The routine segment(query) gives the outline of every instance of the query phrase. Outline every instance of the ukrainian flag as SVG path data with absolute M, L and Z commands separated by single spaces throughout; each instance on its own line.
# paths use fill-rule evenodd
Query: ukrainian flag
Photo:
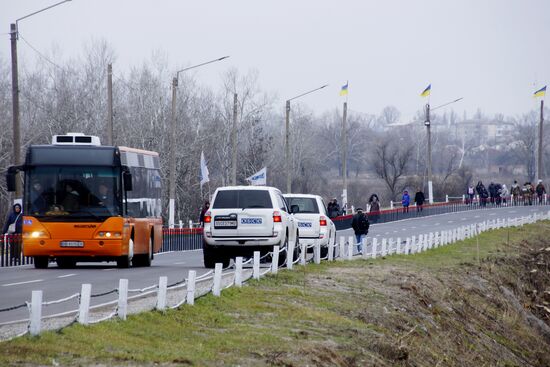
M 429 84 L 425 89 L 420 95 L 420 96 L 425 97 L 430 95 L 431 89 L 431 84 Z
M 340 92 L 340 96 L 343 96 L 348 95 L 348 86 L 349 82 L 348 82 L 343 86 L 342 87 Z
M 546 86 L 543 87 L 535 92 L 534 93 L 534 97 L 544 97 L 545 95 L 546 90 Z

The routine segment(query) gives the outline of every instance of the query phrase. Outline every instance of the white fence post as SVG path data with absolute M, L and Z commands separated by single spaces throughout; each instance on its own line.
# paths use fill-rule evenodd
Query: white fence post
M 405 253 L 407 256 L 410 252 L 410 238 L 408 237 L 406 238 L 405 249 Z
M 221 296 L 220 295 L 221 289 L 221 279 L 223 264 L 221 263 L 216 263 L 215 266 L 214 276 L 213 283 L 212 294 L 217 297 Z
M 387 252 L 387 239 L 385 238 L 383 238 L 382 241 L 381 256 L 386 256 Z
M 235 262 L 236 267 L 235 274 L 235 286 L 240 288 L 241 286 L 242 288 L 242 277 L 243 261 L 243 257 L 236 257 Z
M 463 193 L 462 198 L 462 203 L 465 204 L 465 196 Z
M 394 209 L 394 203 L 391 199 L 390 204 L 390 209 Z
M 127 315 L 127 311 L 128 287 L 128 279 L 120 279 L 119 281 L 118 298 L 118 306 L 117 315 L 120 319 L 125 320 L 126 320 Z
M 192 305 L 194 305 L 195 294 L 196 276 L 196 271 L 194 270 L 189 270 L 188 274 L 187 285 L 186 300 L 187 304 Z
M 335 245 L 332 243 L 336 241 L 330 241 L 329 239 L 328 248 L 328 261 L 333 261 L 334 259 L 334 255 Z
M 307 265 L 306 264 L 307 249 L 307 245 L 305 243 L 301 243 L 300 263 L 303 266 Z
M 396 254 L 401 254 L 402 250 L 401 252 L 401 238 L 399 237 L 397 238 L 396 249 Z
M 292 269 L 293 267 L 294 256 L 296 243 L 296 239 L 295 241 L 289 241 L 287 251 L 287 261 L 286 265 L 287 269 Z
M 260 279 L 260 271 L 259 273 L 260 265 L 260 252 L 258 251 L 254 251 L 253 264 L 253 279 L 257 279 L 256 280 Z
M 82 284 L 80 299 L 79 315 L 78 320 L 79 324 L 88 325 L 89 317 L 89 311 L 91 292 L 91 284 Z
M 166 307 L 167 284 L 167 277 L 165 276 L 161 276 L 160 278 L 159 276 L 158 293 L 156 309 L 161 311 L 165 309 Z
M 277 274 L 278 270 L 279 256 L 279 251 L 280 247 L 278 246 L 274 246 L 273 251 L 272 261 L 271 268 L 271 273 L 273 274 Z
M 314 248 L 314 260 L 315 264 L 320 264 L 321 260 L 320 261 L 321 257 L 320 255 L 321 251 L 320 243 L 317 241 L 315 241 Z
M 41 325 L 42 303 L 42 298 L 43 294 L 41 290 L 32 291 L 31 305 L 30 316 L 30 324 L 29 331 L 31 335 L 35 336 L 40 334 L 41 330 Z
M 339 251 L 339 256 L 342 260 L 345 259 L 345 243 L 346 241 L 344 236 L 340 236 Z
M 356 241 L 355 236 L 349 236 L 348 239 L 348 249 L 347 258 L 348 260 L 352 260 L 353 254 L 353 249 L 355 242 Z
M 450 202 L 449 201 L 449 196 L 450 195 L 446 194 L 446 203 Z
M 373 236 L 372 245 L 372 258 L 375 259 L 377 254 L 377 250 L 378 238 L 374 237 Z
M 367 259 L 368 257 L 367 249 L 368 241 L 367 236 L 364 236 L 362 240 L 362 255 L 363 259 Z
M 414 234 L 411 238 L 411 248 L 410 253 L 413 254 L 416 252 L 416 237 Z

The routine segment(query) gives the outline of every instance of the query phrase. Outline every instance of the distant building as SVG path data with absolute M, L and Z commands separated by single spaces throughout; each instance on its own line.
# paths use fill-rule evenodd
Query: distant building
M 494 145 L 512 141 L 513 139 L 514 124 L 511 122 L 492 120 L 485 120 L 474 119 L 470 120 L 459 121 L 453 125 L 456 138 L 460 139 L 464 138 L 475 145 Z

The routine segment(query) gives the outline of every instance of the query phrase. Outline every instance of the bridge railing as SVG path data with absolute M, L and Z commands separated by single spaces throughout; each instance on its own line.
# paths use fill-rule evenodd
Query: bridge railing
M 407 208 L 400 207 L 391 209 L 387 209 L 366 213 L 371 224 L 384 223 L 401 220 L 434 215 L 472 210 L 486 209 L 509 206 L 544 205 L 548 205 L 548 199 L 546 194 L 539 198 L 535 195 L 530 196 L 521 196 L 517 197 L 511 196 L 497 198 L 493 201 L 489 198 L 484 199 L 476 196 L 471 200 L 466 196 L 457 200 L 450 200 L 445 202 L 430 204 L 425 204 L 420 207 L 413 204 Z M 351 224 L 353 215 L 346 215 L 336 217 L 331 219 L 335 224 L 337 230 L 343 230 L 351 228 Z

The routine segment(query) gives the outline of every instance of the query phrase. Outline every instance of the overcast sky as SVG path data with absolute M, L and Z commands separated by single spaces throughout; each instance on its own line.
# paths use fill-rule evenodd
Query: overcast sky
M 299 100 L 318 113 L 341 106 L 340 87 L 349 79 L 349 109 L 377 115 L 386 105 L 394 105 L 402 112 L 402 120 L 409 120 L 427 102 L 418 95 L 428 84 L 432 84 L 431 103 L 434 107 L 459 97 L 465 98 L 452 107 L 462 117 L 464 110 L 471 116 L 479 108 L 489 114 L 517 115 L 536 108 L 533 91 L 550 82 L 550 0 L 427 0 L 423 1 L 319 0 L 202 0 L 198 1 L 170 0 L 74 0 L 19 22 L 20 33 L 32 46 L 46 54 L 55 46 L 61 49 L 66 57 L 81 55 L 84 43 L 103 38 L 116 52 L 115 72 L 125 71 L 151 59 L 154 52 L 160 51 L 174 70 L 226 55 L 231 56 L 228 60 L 202 68 L 194 73 L 198 81 L 212 87 L 219 87 L 220 74 L 230 66 L 234 66 L 244 73 L 251 69 L 258 69 L 262 89 L 277 94 L 282 112 L 286 99 L 327 83 L 331 86 Z M 10 61 L 9 25 L 17 19 L 59 1 L 33 0 L 0 0 L 0 58 Z M 20 63 L 31 67 L 36 54 L 21 40 L 18 44 Z

